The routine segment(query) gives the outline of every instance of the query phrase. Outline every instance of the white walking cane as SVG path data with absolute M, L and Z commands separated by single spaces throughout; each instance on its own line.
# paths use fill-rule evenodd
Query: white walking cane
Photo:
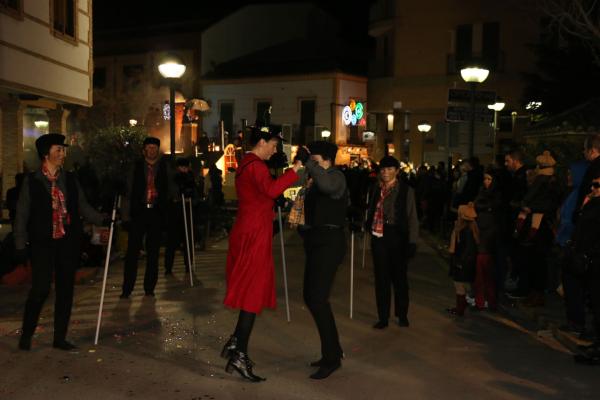
M 354 231 L 351 231 L 351 250 L 350 271 L 350 319 L 353 319 L 353 301 L 354 267 Z
M 362 269 L 364 269 L 366 264 L 366 254 L 367 236 L 369 232 L 367 230 L 366 223 L 368 215 L 369 199 L 369 194 L 367 191 L 366 206 L 363 227 L 363 236 L 362 257 Z
M 191 248 L 191 252 L 192 258 L 191 263 L 194 269 L 194 273 L 196 273 L 195 252 L 194 228 L 193 209 L 192 200 L 190 197 L 189 202 L 190 224 L 191 228 L 190 230 L 191 236 L 191 241 L 192 245 Z
M 283 236 L 284 232 L 283 229 L 281 208 L 282 207 L 278 206 L 278 219 L 280 234 L 280 241 L 282 257 L 282 261 L 284 284 L 284 288 L 286 308 L 287 322 L 291 322 L 290 312 L 289 305 L 288 288 L 287 277 L 287 270 L 285 253 L 284 240 Z
M 94 345 L 98 344 L 99 335 L 105 294 L 110 257 L 116 214 L 117 209 L 120 205 L 120 197 L 118 194 L 115 199 L 111 217 L 107 250 L 105 261 L 103 277 L 103 281 L 98 315 L 96 331 L 95 336 Z
M 184 222 L 185 235 L 186 249 L 187 258 L 188 262 L 188 266 L 190 277 L 190 284 L 192 288 L 194 286 L 193 279 L 193 274 L 191 266 L 191 259 L 189 246 L 189 242 L 188 229 L 186 207 L 185 205 L 186 201 L 183 193 L 181 194 L 182 202 L 182 206 Z

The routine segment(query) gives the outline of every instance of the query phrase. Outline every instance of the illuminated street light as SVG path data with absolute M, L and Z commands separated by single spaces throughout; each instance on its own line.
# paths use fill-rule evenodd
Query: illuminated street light
M 417 126 L 419 132 L 423 134 L 421 138 L 421 144 L 422 142 L 421 151 L 421 164 L 424 164 L 424 158 L 425 138 L 426 134 L 431 130 L 432 126 L 426 121 L 421 121 Z
M 476 66 L 468 66 L 460 70 L 462 79 L 470 85 L 471 95 L 471 112 L 470 119 L 469 142 L 469 148 L 468 153 L 469 157 L 473 157 L 474 153 L 475 120 L 475 99 L 476 85 L 485 81 L 489 74 L 489 70 Z
M 176 150 L 175 141 L 175 84 L 178 80 L 186 72 L 186 67 L 179 58 L 169 55 L 163 59 L 162 63 L 158 67 L 160 74 L 168 81 L 170 97 L 169 102 L 170 137 L 170 146 L 171 156 L 175 158 L 175 148 Z
M 331 131 L 327 129 L 325 129 L 321 131 L 321 137 L 326 140 L 329 140 L 329 138 L 331 135 Z

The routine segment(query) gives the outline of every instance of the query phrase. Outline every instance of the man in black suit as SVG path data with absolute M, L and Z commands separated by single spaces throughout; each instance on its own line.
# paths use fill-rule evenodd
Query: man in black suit
M 143 158 L 135 162 L 128 175 L 126 193 L 122 203 L 121 211 L 122 221 L 129 230 L 128 244 L 124 267 L 124 277 L 121 298 L 128 299 L 134 288 L 137 275 L 137 267 L 139 255 L 145 237 L 145 246 L 147 262 L 144 278 L 144 288 L 146 296 L 153 296 L 158 277 L 158 262 L 162 228 L 165 226 L 168 197 L 168 168 L 166 159 L 162 158 L 159 152 L 160 140 L 153 137 L 147 137 L 143 143 Z

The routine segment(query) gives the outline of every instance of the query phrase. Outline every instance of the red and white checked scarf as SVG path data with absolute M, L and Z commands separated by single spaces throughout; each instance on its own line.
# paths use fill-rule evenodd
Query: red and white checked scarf
M 147 170 L 146 193 L 146 204 L 153 204 L 158 195 L 158 193 L 155 184 L 154 174 L 154 170 L 153 165 L 147 163 Z
M 374 236 L 379 237 L 383 237 L 384 225 L 384 203 L 385 199 L 396 185 L 398 181 L 394 181 L 391 185 L 387 186 L 383 183 L 381 183 L 381 187 L 380 198 L 376 206 L 371 231 Z
M 52 176 L 45 163 L 42 167 L 42 172 L 51 184 L 52 212 L 52 239 L 58 239 L 63 238 L 66 234 L 64 226 L 65 224 L 69 224 L 69 217 L 66 206 L 66 201 L 63 193 L 57 186 L 56 182 L 60 173 L 60 169 L 56 173 L 56 175 Z

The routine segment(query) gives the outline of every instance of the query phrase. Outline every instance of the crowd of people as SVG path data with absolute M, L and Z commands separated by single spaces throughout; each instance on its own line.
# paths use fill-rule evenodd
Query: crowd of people
M 566 322 L 559 329 L 594 343 L 579 349 L 583 352 L 576 357 L 579 363 L 600 364 L 600 266 L 600 240 L 596 210 L 600 188 L 600 134 L 587 136 L 583 145 L 583 159 L 560 167 L 551 149 L 533 155 L 517 149 L 497 157 L 494 164 L 484 168 L 476 157 L 461 161 L 448 169 L 442 161 L 436 166 L 420 166 L 415 171 L 405 166 L 400 178 L 414 190 L 420 226 L 436 238 L 446 240 L 451 258 L 449 271 L 455 287 L 456 303 L 447 310 L 453 316 L 464 316 L 466 311 L 498 311 L 498 305 L 536 307 L 544 307 L 548 293 L 556 291 L 564 298 Z M 354 205 L 354 219 L 361 220 L 361 210 L 368 203 L 367 188 L 377 176 L 380 181 L 385 181 L 385 169 L 379 164 L 380 174 L 373 173 L 371 168 L 357 166 L 346 171 Z M 588 308 L 594 317 L 592 325 L 585 323 Z M 403 310 L 402 301 L 396 301 L 397 309 Z M 373 242 L 373 255 L 379 247 Z M 403 268 L 396 267 L 402 274 Z
M 420 167 L 415 171 L 388 154 L 378 162 L 346 168 L 335 167 L 337 145 L 321 140 L 299 148 L 291 167 L 278 177 L 266 161 L 273 158 L 282 139 L 279 133 L 253 128 L 248 138 L 250 149 L 240 160 L 235 180 L 238 203 L 236 220 L 229 236 L 224 305 L 239 310 L 238 324 L 220 354 L 227 360 L 226 370 L 255 383 L 265 380 L 253 372 L 254 364 L 248 356 L 248 344 L 256 317 L 263 309 L 276 307 L 272 250 L 274 210 L 284 190 L 300 180 L 304 185 L 293 206 L 302 216 L 296 224 L 305 246 L 304 300 L 313 317 L 321 343 L 321 359 L 310 364 L 318 369 L 309 377 L 323 380 L 340 368 L 344 356 L 329 298 L 337 270 L 346 255 L 345 228 L 349 219 L 350 230 L 363 232 L 370 237 L 374 270 L 377 319 L 372 328 L 387 329 L 393 304 L 398 326 L 407 328 L 409 303 L 408 261 L 415 256 L 420 227 L 448 240 L 451 257 L 449 272 L 455 288 L 457 302 L 446 311 L 454 317 L 464 317 L 467 310 L 497 312 L 499 305 L 522 299 L 520 305 L 543 307 L 547 291 L 558 289 L 565 296 L 566 324 L 560 329 L 585 336 L 588 305 L 593 315 L 592 345 L 583 347 L 575 360 L 590 365 L 600 364 L 600 147 L 600 134 L 588 136 L 584 144 L 584 160 L 573 163 L 563 183 L 551 149 L 529 158 L 522 150 L 513 150 L 484 168 L 475 157 L 453 166 Z M 76 347 L 66 339 L 73 296 L 73 277 L 80 255 L 83 219 L 100 226 L 115 222 L 89 205 L 75 173 L 63 170 L 66 145 L 62 134 L 45 134 L 35 142 L 41 162 L 40 169 L 23 176 L 14 213 L 15 259 L 21 262 L 29 256 L 32 264 L 32 286 L 27 300 L 19 348 L 29 351 L 42 305 L 47 297 L 54 273 L 56 285 L 54 347 L 69 351 Z M 169 232 L 165 255 L 165 275 L 171 275 L 175 251 L 183 245 L 181 202 L 199 195 L 189 161 L 162 157 L 158 138 L 145 138 L 142 155 L 128 172 L 120 212 L 123 227 L 128 233 L 121 298 L 130 299 L 136 282 L 138 258 L 142 249 L 147 253 L 143 287 L 145 296 L 153 297 L 158 277 L 160 239 L 163 232 Z M 560 282 L 552 282 L 550 254 L 559 254 Z M 184 250 L 185 268 L 191 268 Z

